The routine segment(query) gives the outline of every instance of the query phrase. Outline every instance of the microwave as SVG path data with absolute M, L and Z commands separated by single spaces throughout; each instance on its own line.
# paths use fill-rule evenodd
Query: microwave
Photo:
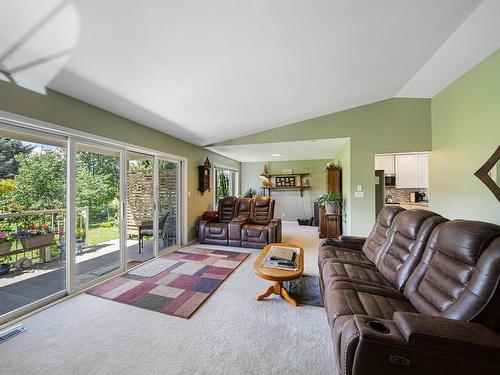
M 393 174 L 389 174 L 391 175 L 385 175 L 385 186 L 388 187 L 395 187 L 396 185 L 396 176 Z

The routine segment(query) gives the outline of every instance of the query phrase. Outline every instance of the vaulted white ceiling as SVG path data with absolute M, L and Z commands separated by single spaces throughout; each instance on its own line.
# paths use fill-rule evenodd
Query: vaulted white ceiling
M 222 155 L 241 162 L 283 161 L 296 160 L 306 160 L 329 159 L 333 158 L 349 140 L 349 138 L 337 138 L 335 139 L 329 139 L 309 140 L 289 142 L 250 144 L 223 146 L 209 146 L 208 149 Z
M 76 0 L 72 2 L 78 18 L 70 23 L 78 26 L 79 36 L 76 45 L 69 54 L 69 61 L 49 84 L 50 88 L 199 145 L 205 145 L 396 96 L 479 4 L 481 0 L 314 0 L 205 0 Z M 22 10 L 33 18 L 32 6 Z M 58 1 L 50 0 L 46 3 L 57 7 Z M 18 4 L 29 4 L 30 0 L 19 0 Z

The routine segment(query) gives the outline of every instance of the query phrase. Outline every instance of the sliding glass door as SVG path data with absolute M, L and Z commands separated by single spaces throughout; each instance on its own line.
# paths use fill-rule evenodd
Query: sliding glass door
M 158 215 L 158 243 L 160 251 L 172 246 L 179 244 L 179 210 L 180 198 L 179 194 L 180 180 L 180 163 L 163 159 L 159 159 L 158 164 Z
M 127 231 L 127 263 L 129 267 L 133 266 L 150 259 L 155 256 L 154 239 L 154 213 L 156 205 L 154 195 L 154 157 L 150 155 L 133 152 L 127 152 L 126 191 L 126 209 Z
M 89 283 L 121 267 L 120 220 L 120 151 L 87 144 L 76 144 L 76 207 L 75 249 L 76 277 L 75 283 L 76 287 Z
M 66 139 L 39 132 L 17 132 L 7 125 L 0 124 L 0 323 L 1 317 L 13 311 L 54 299 L 66 290 L 66 257 L 64 236 L 65 230 L 66 195 L 66 164 L 67 156 Z
M 38 130 L 33 127 L 18 125 L 0 123 L 0 324 L 68 294 L 72 294 L 152 258 L 161 252 L 181 244 L 181 178 L 182 162 L 152 153 L 137 152 L 131 148 L 60 131 Z

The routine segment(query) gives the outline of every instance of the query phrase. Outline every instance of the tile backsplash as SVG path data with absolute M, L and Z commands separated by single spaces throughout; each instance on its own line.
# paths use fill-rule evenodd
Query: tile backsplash
M 402 203 L 406 202 L 410 202 L 410 193 L 415 192 L 425 193 L 426 195 L 426 199 L 428 200 L 429 198 L 428 193 L 428 189 L 422 188 L 424 189 L 398 188 L 390 187 L 386 187 L 385 192 L 386 197 L 389 193 L 392 197 L 393 202 Z

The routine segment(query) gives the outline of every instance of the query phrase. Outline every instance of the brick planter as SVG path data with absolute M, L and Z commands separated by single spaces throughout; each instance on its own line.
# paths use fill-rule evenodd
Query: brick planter
M 50 234 L 46 234 L 30 237 L 25 238 L 20 240 L 21 243 L 24 249 L 27 250 L 44 247 L 50 245 L 54 243 L 54 233 L 48 233 Z
M 4 255 L 9 253 L 12 245 L 12 241 L 8 241 L 0 244 L 0 255 Z

